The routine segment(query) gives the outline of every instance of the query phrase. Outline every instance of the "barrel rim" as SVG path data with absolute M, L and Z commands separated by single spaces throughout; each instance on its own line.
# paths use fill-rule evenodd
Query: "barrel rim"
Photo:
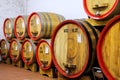
M 85 70 L 87 67 L 87 65 L 89 58 L 88 56 L 90 55 L 89 51 L 90 52 L 89 46 L 88 49 L 89 50 L 87 58 L 85 59 L 87 59 L 84 65 L 84 66 L 81 71 L 77 71 L 79 72 L 72 74 L 74 75 L 67 75 L 63 69 L 62 71 L 62 69 L 58 64 L 56 58 L 55 60 L 54 49 L 54 42 L 57 31 L 63 26 L 70 23 L 70 24 L 74 24 L 78 26 L 80 29 L 81 27 L 81 29 L 85 34 L 87 41 L 88 45 L 90 44 L 89 43 L 86 32 L 81 26 L 83 25 L 79 24 L 80 23 L 74 20 L 66 20 L 62 22 L 56 27 L 56 28 L 53 34 L 51 41 L 52 51 L 52 55 L 53 61 L 56 67 L 60 73 L 69 78 L 74 78 L 78 77 L 83 74 Z
M 52 58 L 52 53 L 50 44 L 46 41 L 42 39 L 42 40 L 39 41 L 36 49 L 36 56 L 37 62 L 41 69 L 43 70 L 47 70 L 51 68 L 52 62 L 53 61 Z M 47 66 L 43 68 L 42 65 L 42 64 L 39 58 L 38 57 L 38 53 L 39 45 L 40 47 L 41 43 L 44 43 L 43 42 L 47 44 L 48 45 L 51 52 L 51 57 L 50 64 Z
M 114 11 L 116 7 L 119 2 L 119 0 L 116 0 L 116 1 L 112 8 L 106 13 L 101 16 L 96 16 L 89 11 L 87 7 L 86 0 L 83 0 L 83 6 L 85 11 L 87 15 L 94 19 L 99 20 L 100 20 L 104 19 L 108 16 Z
M 15 19 L 14 26 L 14 33 L 17 39 L 22 40 L 24 38 L 26 31 L 26 27 L 25 30 L 24 35 L 22 37 L 18 37 L 17 33 L 16 32 L 16 24 L 18 19 L 21 18 L 24 20 L 25 26 L 26 26 L 25 20 L 22 15 L 20 15 Z
M 6 37 L 5 31 L 5 27 L 6 21 L 10 20 L 9 21 L 11 22 L 10 18 L 6 18 L 4 21 L 3 26 L 3 32 L 6 39 L 8 40 L 12 39 L 10 37 Z
M 43 25 L 41 24 L 42 22 L 41 21 L 40 15 L 36 12 L 31 13 L 28 18 L 28 26 L 27 27 L 28 27 L 28 34 L 31 40 L 32 39 L 32 40 L 38 40 L 40 38 L 41 31 L 40 31 L 40 34 L 37 37 L 32 37 L 32 35 L 30 31 L 30 20 L 33 15 L 37 15 L 39 17 L 40 20 L 40 24 L 41 26 Z M 39 29 L 42 30 L 42 29 Z M 40 28 L 42 28 L 40 27 Z
M 28 42 L 32 45 L 32 43 L 28 40 L 30 39 L 26 39 L 22 44 L 22 50 L 21 51 L 22 55 L 22 59 L 25 64 L 28 65 L 32 64 L 33 63 L 33 59 L 32 57 L 32 61 L 31 59 L 29 62 L 26 62 L 26 59 L 24 57 L 24 53 L 23 48 L 25 43 Z
M 3 59 L 7 59 L 7 58 L 9 55 L 9 46 L 7 46 L 8 50 L 8 52 L 6 56 L 2 57 Z M 1 46 L 1 42 L 4 41 L 7 45 L 7 41 L 5 39 L 1 39 L 0 44 L 0 48 Z
M 12 57 L 13 57 L 11 52 L 12 44 L 15 40 L 16 43 L 17 41 L 17 39 L 13 39 L 10 43 L 10 57 L 13 62 L 17 62 L 19 60 L 19 56 L 17 59 L 13 60 Z M 19 51 L 19 55 L 20 57 L 20 53 Z M 17 44 L 18 44 L 19 43 L 17 43 Z M 20 49 L 20 48 L 19 47 L 19 49 Z
M 111 80 L 115 80 L 115 79 L 110 73 L 105 65 L 105 64 L 102 57 L 102 47 L 104 40 L 104 39 L 106 35 L 107 31 L 109 31 L 109 30 L 112 26 L 112 25 L 118 21 L 120 21 L 120 15 L 113 18 L 113 19 L 108 22 L 102 31 L 97 44 L 97 58 L 100 66 L 103 72 L 107 78 Z

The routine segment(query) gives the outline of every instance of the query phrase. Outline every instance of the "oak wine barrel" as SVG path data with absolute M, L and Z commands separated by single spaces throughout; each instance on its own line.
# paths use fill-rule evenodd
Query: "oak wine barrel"
M 115 16 L 120 14 L 120 0 L 93 0 L 95 1 L 91 0 L 83 0 L 84 8 L 84 9 L 88 16 L 94 19 L 98 20 L 102 20 L 109 19 Z
M 27 29 L 28 31 L 27 26 L 27 16 L 24 16 L 20 15 L 15 19 L 14 28 L 14 33 L 17 39 L 21 40 L 27 37 L 28 37 L 28 33 Z
M 9 44 L 7 40 L 6 39 L 2 39 L 0 42 L 1 52 L 1 56 L 3 60 L 6 60 L 9 56 Z
M 10 43 L 10 57 L 13 62 L 16 62 L 20 60 L 21 58 L 21 43 L 16 39 L 12 39 L 12 41 Z
M 51 45 L 50 46 L 51 39 L 45 39 L 47 40 L 43 39 L 39 41 L 36 49 L 36 56 L 37 62 L 41 69 L 46 70 L 50 69 L 52 66 L 52 58 Z
M 97 48 L 97 56 L 99 64 L 103 72 L 108 79 L 109 80 L 120 80 L 120 36 L 119 38 L 120 32 L 120 15 L 118 16 L 117 16 L 108 22 L 107 24 L 102 31 L 100 37 L 98 41 Z
M 56 28 L 52 38 L 52 55 L 53 61 L 56 67 L 61 74 L 69 78 L 74 78 L 78 77 L 83 74 L 88 73 L 89 73 L 92 67 L 95 63 L 96 59 L 96 46 L 99 35 L 99 31 L 93 27 L 92 28 L 91 24 L 84 20 L 65 20 L 56 27 L 58 28 Z
M 22 44 L 22 58 L 23 62 L 27 65 L 30 65 L 34 63 L 35 61 L 36 63 L 36 45 L 32 42 L 33 41 L 29 39 L 25 39 Z
M 64 17 L 58 14 L 46 12 L 41 12 L 37 13 L 35 12 L 31 14 L 28 19 L 28 33 L 29 37 L 33 40 L 38 40 L 43 37 L 46 38 L 47 38 L 51 37 L 54 30 L 58 24 L 64 20 Z
M 14 32 L 14 22 L 15 18 L 6 18 L 4 22 L 3 29 L 4 35 L 5 37 L 8 41 L 15 37 Z

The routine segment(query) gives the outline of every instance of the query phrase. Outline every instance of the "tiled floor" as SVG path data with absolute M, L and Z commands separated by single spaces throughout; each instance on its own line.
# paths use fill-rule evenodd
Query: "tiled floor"
M 5 63 L 0 63 L 0 80 L 58 80 L 56 79 L 51 78 L 53 79 L 51 79 L 45 76 L 40 75 L 39 72 L 32 72 L 28 70 L 26 70 L 23 68 L 19 68 L 12 65 L 4 64 Z

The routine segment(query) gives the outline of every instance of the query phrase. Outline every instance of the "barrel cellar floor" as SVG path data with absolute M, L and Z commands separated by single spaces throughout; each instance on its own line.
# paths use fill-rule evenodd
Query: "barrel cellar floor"
M 40 75 L 39 72 L 32 72 L 28 70 L 26 70 L 23 68 L 19 68 L 12 65 L 4 64 L 5 63 L 0 63 L 0 80 L 58 80 L 56 79 L 51 79 L 45 76 Z

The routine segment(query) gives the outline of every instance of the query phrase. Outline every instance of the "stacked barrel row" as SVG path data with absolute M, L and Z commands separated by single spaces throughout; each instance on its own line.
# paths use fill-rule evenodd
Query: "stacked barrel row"
M 15 63 L 21 60 L 23 61 L 25 65 L 29 66 L 33 64 L 34 63 L 38 63 L 39 67 L 44 70 L 46 70 L 52 67 L 53 64 L 52 59 L 51 44 L 51 37 L 53 33 L 53 32 L 58 24 L 64 20 L 66 19 L 61 15 L 53 13 L 44 12 L 40 12 L 38 13 L 34 12 L 28 16 L 19 16 L 16 18 L 8 18 L 4 21 L 3 32 L 4 30 L 4 35 L 6 39 L 1 40 L 1 53 L 3 57 L 5 59 L 4 57 L 10 57 L 12 61 L 13 62 Z
M 51 38 L 53 32 L 55 28 L 58 24 L 64 20 L 64 17 L 60 15 L 54 13 L 42 12 L 37 13 L 35 12 L 33 13 L 28 16 L 19 16 L 16 18 L 7 18 L 4 22 L 3 29 L 5 38 L 9 41 L 10 40 L 13 38 L 17 38 L 19 40 L 23 40 L 25 38 L 29 38 L 29 36 L 31 40 L 37 41 L 41 39 L 42 38 Z

